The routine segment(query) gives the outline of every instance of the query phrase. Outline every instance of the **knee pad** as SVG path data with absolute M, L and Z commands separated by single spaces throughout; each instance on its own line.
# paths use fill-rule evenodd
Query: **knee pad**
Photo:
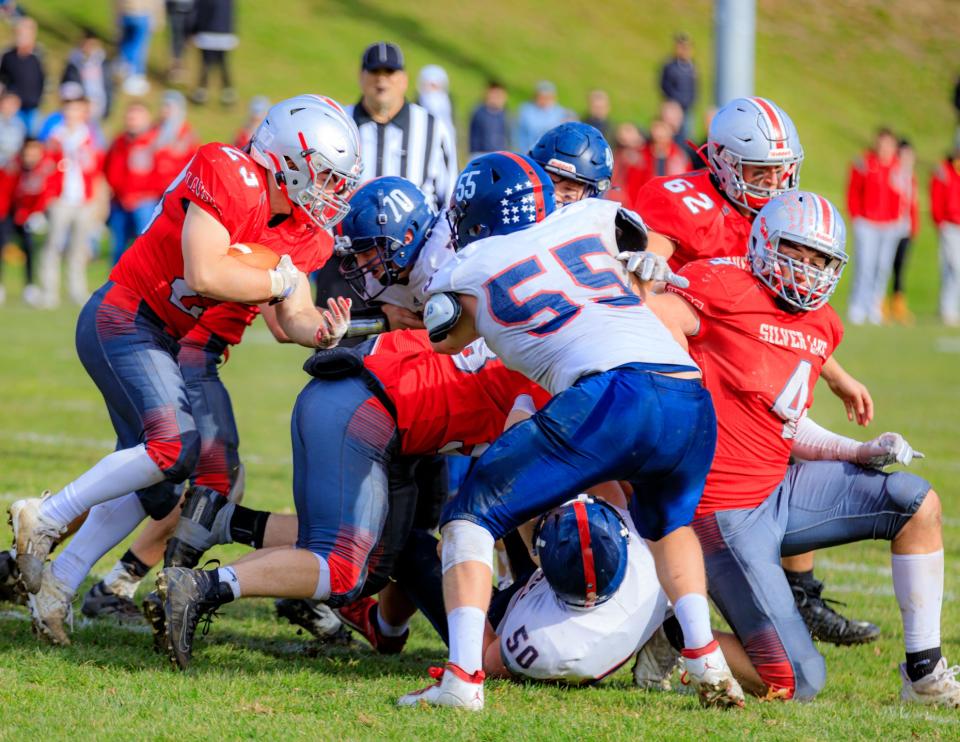
M 885 483 L 885 491 L 892 502 L 909 514 L 913 514 L 919 509 L 931 487 L 930 483 L 921 477 L 909 472 L 897 471 L 887 475 Z
M 441 529 L 442 543 L 442 569 L 444 573 L 452 567 L 463 562 L 480 562 L 493 571 L 493 561 L 494 538 L 487 529 L 470 521 L 462 519 L 448 521 Z
M 179 483 L 187 479 L 195 471 L 200 455 L 200 436 L 196 430 L 189 430 L 174 436 L 147 438 L 146 446 L 148 453 L 170 482 Z

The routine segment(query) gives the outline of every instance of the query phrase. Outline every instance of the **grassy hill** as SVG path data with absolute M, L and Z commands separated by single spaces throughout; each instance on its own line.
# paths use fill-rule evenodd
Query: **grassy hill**
M 548 77 L 557 83 L 562 103 L 582 111 L 587 91 L 599 86 L 611 92 L 614 117 L 647 123 L 657 104 L 656 75 L 674 32 L 683 28 L 694 37 L 702 83 L 697 122 L 712 92 L 712 6 L 708 0 L 607 0 L 587 6 L 563 0 L 489 0 L 483 3 L 451 3 L 440 0 L 401 4 L 376 0 L 307 0 L 271 4 L 238 0 L 237 15 L 241 44 L 232 59 L 242 99 L 263 92 L 276 99 L 305 90 L 323 92 L 350 102 L 357 97 L 356 77 L 360 51 L 373 40 L 390 39 L 403 45 L 412 77 L 423 64 L 438 63 L 448 69 L 460 121 L 465 122 L 489 75 L 507 81 L 513 107 L 528 96 L 537 80 Z M 960 63 L 954 32 L 960 25 L 960 4 L 949 0 L 805 0 L 762 0 L 758 3 L 756 92 L 779 101 L 797 122 L 808 155 L 803 169 L 803 185 L 842 202 L 847 163 L 869 140 L 873 130 L 884 122 L 916 142 L 924 207 L 924 227 L 913 260 L 910 289 L 919 308 L 928 314 L 934 310 L 937 281 L 935 238 L 925 210 L 927 175 L 952 141 L 956 120 L 949 100 Z M 111 3 L 77 3 L 70 0 L 25 0 L 24 7 L 38 18 L 54 72 L 83 22 L 110 40 L 115 36 Z M 215 104 L 191 113 L 205 138 L 229 137 L 243 119 L 242 107 L 225 112 Z M 165 31 L 153 40 L 150 69 L 157 80 L 167 64 L 167 37 Z

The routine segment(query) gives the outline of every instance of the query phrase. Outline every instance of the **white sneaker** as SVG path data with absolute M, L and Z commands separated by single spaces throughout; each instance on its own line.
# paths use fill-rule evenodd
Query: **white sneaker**
M 28 593 L 35 593 L 40 589 L 43 566 L 49 553 L 66 529 L 41 515 L 40 506 L 43 500 L 50 496 L 50 491 L 45 491 L 40 498 L 32 498 L 16 501 L 9 508 L 9 519 L 13 529 L 14 543 L 21 582 Z
M 744 706 L 744 695 L 741 687 L 733 675 L 718 644 L 715 640 L 710 646 L 714 647 L 710 651 L 695 657 L 687 656 L 688 649 L 683 652 L 684 670 L 680 681 L 684 684 L 692 684 L 699 696 L 701 705 L 705 707 L 716 707 L 727 708 Z
M 902 680 L 902 686 L 900 697 L 902 702 L 934 705 L 950 708 L 960 708 L 960 682 L 956 679 L 960 671 L 960 665 L 948 667 L 946 658 L 941 658 L 931 673 L 916 681 L 910 681 L 905 664 L 900 664 L 900 672 Z
M 6 290 L 4 286 L 0 285 L 0 306 L 1 306 L 5 303 L 6 299 Z
M 67 631 L 67 626 L 73 629 L 73 619 L 72 602 L 76 593 L 68 588 L 53 574 L 52 565 L 48 563 L 43 570 L 39 592 L 28 597 L 28 605 L 32 621 L 34 633 L 55 645 L 66 646 L 71 644 Z
M 31 307 L 38 308 L 44 303 L 44 294 L 40 287 L 34 284 L 28 284 L 23 288 L 22 298 L 24 302 Z
M 661 625 L 651 637 L 638 652 L 633 669 L 634 684 L 638 687 L 645 690 L 671 690 L 671 678 L 681 659 L 681 655 L 670 643 Z
M 139 96 L 146 95 L 150 89 L 150 85 L 146 77 L 136 74 L 132 74 L 125 79 L 122 85 L 122 89 L 125 94 L 133 96 Z
M 485 676 L 482 670 L 470 675 L 453 663 L 447 663 L 444 668 L 431 667 L 428 674 L 439 681 L 425 688 L 405 695 L 399 699 L 398 706 L 404 707 L 426 705 L 464 708 L 473 711 L 481 711 L 484 706 L 483 681 Z

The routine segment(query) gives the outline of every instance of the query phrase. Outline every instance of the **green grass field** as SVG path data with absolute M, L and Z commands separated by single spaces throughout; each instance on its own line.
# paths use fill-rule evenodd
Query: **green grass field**
M 821 552 L 817 573 L 828 582 L 828 595 L 848 602 L 846 611 L 880 624 L 884 636 L 875 646 L 841 649 L 825 646 L 829 681 L 821 696 L 810 705 L 750 703 L 742 713 L 702 712 L 690 696 L 637 693 L 625 669 L 598 688 L 575 690 L 492 682 L 484 715 L 396 710 L 395 697 L 426 682 L 425 668 L 445 655 L 426 622 L 416 619 L 409 649 L 397 658 L 379 658 L 361 646 L 318 653 L 289 626 L 275 623 L 269 600 L 229 605 L 197 648 L 191 672 L 177 675 L 151 650 L 148 634 L 105 624 L 77 624 L 72 647 L 56 650 L 33 639 L 24 610 L 0 605 L 0 739 L 316 739 L 646 739 L 960 739 L 960 714 L 898 705 L 901 632 L 885 543 L 867 543 Z M 245 0 L 238 2 L 242 45 L 235 62 L 243 97 L 266 91 L 275 98 L 309 89 L 353 100 L 357 58 L 365 43 L 387 37 L 402 43 L 412 68 L 435 61 L 449 68 L 461 116 L 470 108 L 488 73 L 507 80 L 516 105 L 542 76 L 555 79 L 567 104 L 579 108 L 587 90 L 600 84 L 612 91 L 616 117 L 647 120 L 655 104 L 654 69 L 678 27 L 693 33 L 708 87 L 710 3 L 705 0 L 598 3 L 586 11 L 581 4 L 535 0 L 456 5 L 430 0 L 404 6 L 374 0 L 310 1 L 267 5 Z M 947 0 L 848 2 L 761 0 L 758 11 L 758 92 L 779 100 L 796 119 L 807 150 L 803 184 L 841 200 L 847 163 L 881 121 L 912 135 L 919 149 L 921 181 L 952 138 L 954 123 L 948 97 L 957 61 L 955 42 L 960 6 Z M 937 282 L 933 231 L 926 223 L 914 253 L 909 292 L 921 316 L 916 328 L 852 328 L 837 355 L 873 392 L 879 410 L 869 435 L 899 429 L 928 457 L 915 470 L 930 479 L 944 500 L 947 574 L 943 622 L 944 653 L 954 663 L 960 658 L 960 485 L 960 385 L 960 332 L 942 330 L 932 322 Z M 112 433 L 100 396 L 77 361 L 73 343 L 76 309 L 37 314 L 19 305 L 20 271 L 7 265 L 4 278 L 11 298 L 0 314 L 0 507 L 46 488 L 59 488 L 112 449 Z M 247 502 L 258 508 L 291 509 L 288 427 L 292 401 L 306 379 L 299 368 L 306 352 L 276 344 L 258 323 L 222 371 L 233 395 L 248 472 Z M 23 3 L 39 17 L 54 69 L 82 20 L 110 35 L 110 4 L 31 0 Z M 243 114 L 211 108 L 190 112 L 205 137 L 230 137 Z M 856 436 L 834 399 L 821 387 L 814 409 L 819 422 Z M 163 44 L 156 41 L 152 68 L 162 70 Z M 125 543 L 97 566 L 101 574 L 124 549 Z M 229 560 L 242 550 L 225 548 L 212 555 Z M 94 280 L 102 280 L 105 268 L 96 263 Z

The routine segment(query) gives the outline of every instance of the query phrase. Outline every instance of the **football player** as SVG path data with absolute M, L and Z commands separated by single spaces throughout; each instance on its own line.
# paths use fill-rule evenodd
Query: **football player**
M 230 244 L 261 241 L 265 230 L 287 220 L 309 223 L 318 229 L 335 225 L 348 210 L 345 198 L 354 187 L 359 167 L 357 127 L 334 101 L 316 96 L 298 96 L 272 108 L 251 145 L 250 155 L 218 142 L 204 145 L 169 188 L 157 209 L 155 219 L 114 268 L 109 281 L 90 300 L 78 319 L 77 348 L 82 362 L 105 397 L 118 437 L 117 450 L 53 496 L 16 501 L 10 511 L 21 581 L 30 594 L 39 591 L 44 562 L 52 544 L 72 519 L 99 504 L 113 502 L 130 520 L 149 512 L 157 492 L 186 479 L 195 469 L 200 453 L 199 437 L 177 359 L 178 344 L 208 308 L 224 300 L 253 305 L 277 300 L 277 318 L 288 338 L 312 348 L 336 345 L 349 320 L 349 300 L 330 301 L 330 309 L 322 312 L 313 306 L 304 275 L 288 254 L 281 257 L 275 269 L 265 270 L 249 266 L 227 255 Z M 210 488 L 224 498 L 228 493 L 224 478 Z
M 590 197 L 601 197 L 610 189 L 613 166 L 613 155 L 612 150 L 600 131 L 591 125 L 580 122 L 567 122 L 554 127 L 543 134 L 529 153 L 529 157 L 538 163 L 547 172 L 554 186 L 554 196 L 557 208 Z
M 647 297 L 653 308 L 688 346 L 718 407 L 718 446 L 694 524 L 704 551 L 710 595 L 744 646 L 752 666 L 735 668 L 746 685 L 759 695 L 810 700 L 825 685 L 825 664 L 805 627 L 780 564 L 780 556 L 861 540 L 883 538 L 891 541 L 893 585 L 903 620 L 906 657 L 901 669 L 903 701 L 960 707 L 960 683 L 941 655 L 940 628 L 944 562 L 940 500 L 926 480 L 906 472 L 883 473 L 882 468 L 892 463 L 908 464 L 918 455 L 900 435 L 888 432 L 864 444 L 823 430 L 806 416 L 819 373 L 841 340 L 844 327 L 828 303 L 847 261 L 844 223 L 837 209 L 822 196 L 796 190 L 773 198 L 759 213 L 751 229 L 748 266 L 725 258 L 692 262 L 679 271 L 690 286 L 669 285 L 667 294 Z
M 451 208 L 454 237 L 461 251 L 432 278 L 424 322 L 438 351 L 456 353 L 480 335 L 502 360 L 555 395 L 549 405 L 507 431 L 486 451 L 442 515 L 444 593 L 450 637 L 450 659 L 435 685 L 400 698 L 400 705 L 443 705 L 478 710 L 483 708 L 482 638 L 492 572 L 494 539 L 593 485 L 610 480 L 627 480 L 642 486 L 645 496 L 630 501 L 635 524 L 650 544 L 664 588 L 673 601 L 684 634 L 689 674 L 705 705 L 741 706 L 743 695 L 711 633 L 699 542 L 689 527 L 713 453 L 715 422 L 709 397 L 700 384 L 698 367 L 626 283 L 627 275 L 615 256 L 622 249 L 646 247 L 646 228 L 614 202 L 589 198 L 556 211 L 551 180 L 534 160 L 510 153 L 494 153 L 475 158 L 461 173 Z
M 719 110 L 710 123 L 708 140 L 703 149 L 708 167 L 682 175 L 653 178 L 640 191 L 636 207 L 649 228 L 668 239 L 652 241 L 648 249 L 669 259 L 673 271 L 690 261 L 713 257 L 745 257 L 747 241 L 756 212 L 773 196 L 798 188 L 804 153 L 796 127 L 787 113 L 774 102 L 760 97 L 735 99 Z M 823 584 L 813 577 L 813 553 L 784 559 L 784 564 L 802 614 L 815 638 L 841 645 L 869 642 L 879 637 L 879 628 L 872 623 L 846 619 L 821 598 Z M 873 417 L 873 403 L 866 388 L 847 374 L 833 357 L 823 369 L 823 378 L 845 404 L 850 418 L 865 426 Z

